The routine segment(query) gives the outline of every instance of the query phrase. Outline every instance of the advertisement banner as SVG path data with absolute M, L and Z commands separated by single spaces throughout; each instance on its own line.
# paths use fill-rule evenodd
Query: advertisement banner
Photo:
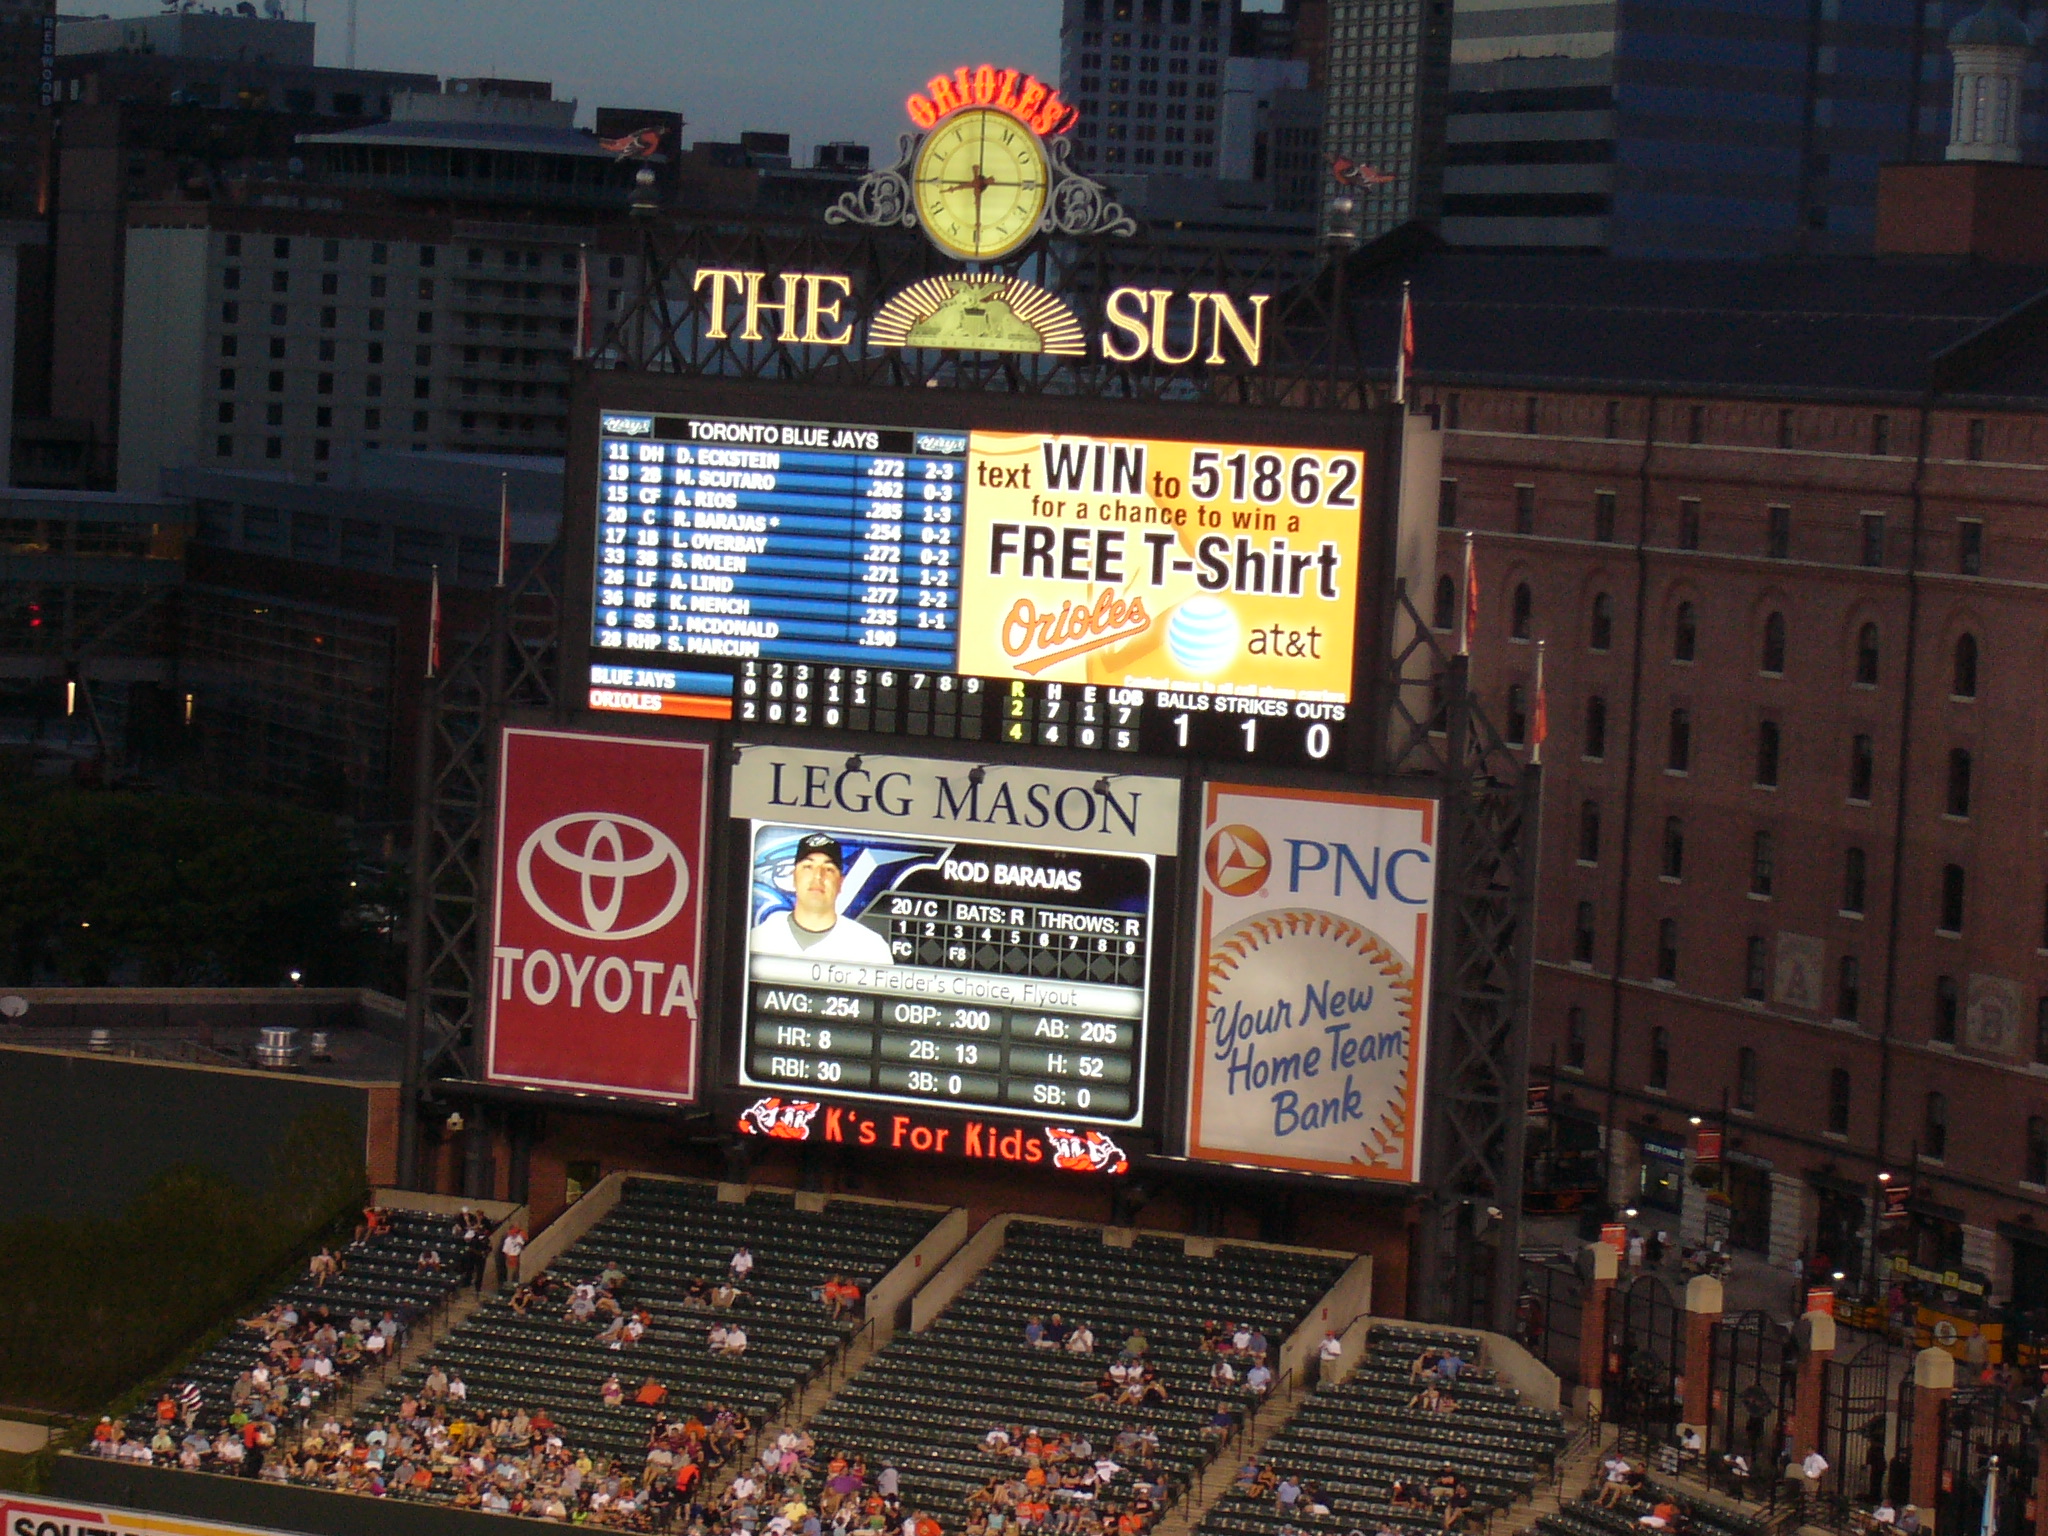
M 710 759 L 708 745 L 509 728 L 503 732 L 497 829 L 494 949 L 486 1075 L 492 1081 L 678 1102 L 696 1098 Z
M 1427 1039 L 1427 967 L 1435 887 L 1436 804 L 1429 800 L 1209 783 L 1205 792 L 1197 934 L 1198 985 L 1188 1113 L 1188 1155 L 1200 1159 L 1403 1182 L 1420 1177 L 1422 1075 Z
M 266 1529 L 128 1509 L 107 1510 L 47 1500 L 0 1490 L 0 1531 L 7 1536 L 274 1536 Z
M 746 746 L 733 775 L 732 812 L 749 819 L 752 880 L 740 1079 L 745 1086 L 859 1096 L 880 1101 L 1136 1125 L 1143 1113 L 1156 857 L 1175 851 L 1180 785 L 1169 779 Z M 789 1135 L 793 1127 L 780 1098 L 762 1135 Z
M 960 570 L 959 670 L 968 675 L 1340 703 L 1350 699 L 1364 462 L 1360 452 L 975 431 L 968 447 L 966 544 Z

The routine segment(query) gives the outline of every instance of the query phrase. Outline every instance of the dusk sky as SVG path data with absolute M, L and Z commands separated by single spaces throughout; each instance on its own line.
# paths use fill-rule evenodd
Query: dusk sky
M 425 71 L 444 76 L 491 75 L 551 80 L 559 97 L 575 97 L 586 125 L 596 105 L 680 109 L 688 120 L 684 139 L 733 139 L 743 128 L 789 132 L 803 164 L 817 141 L 849 139 L 870 144 L 879 163 L 889 163 L 897 134 L 911 127 L 900 103 L 933 73 L 984 60 L 1057 80 L 1059 0 L 1018 0 L 1001 6 L 912 0 L 482 0 L 359 0 L 357 60 L 362 67 Z M 333 66 L 345 62 L 347 0 L 306 0 L 306 15 L 319 26 L 318 62 Z M 70 1 L 63 14 L 154 15 L 162 6 L 137 0 Z M 302 0 L 287 0 L 296 20 Z

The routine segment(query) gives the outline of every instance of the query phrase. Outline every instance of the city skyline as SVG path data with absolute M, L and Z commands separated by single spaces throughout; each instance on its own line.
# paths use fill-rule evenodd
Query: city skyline
M 607 0 L 601 29 L 568 19 L 562 7 L 533 0 L 437 0 L 429 6 L 402 8 L 385 0 L 359 0 L 356 61 L 363 68 L 549 80 L 558 98 L 574 98 L 586 127 L 598 105 L 682 111 L 686 140 L 734 140 L 745 130 L 788 132 L 800 164 L 817 143 L 844 140 L 868 143 L 878 163 L 887 163 L 897 135 L 911 128 L 900 103 L 935 72 L 986 60 L 1056 80 L 1059 66 L 1059 0 L 1034 0 L 1001 9 L 948 6 L 927 0 L 870 0 L 856 10 L 821 6 L 810 0 L 761 0 L 745 9 L 749 24 L 738 31 L 723 25 L 736 11 L 700 0 Z M 317 62 L 334 67 L 346 62 L 347 0 L 287 0 L 288 13 L 317 24 Z M 117 0 L 89 13 L 124 17 L 160 14 L 162 6 L 145 0 Z M 810 32 L 817 45 L 804 53 L 787 45 Z M 765 41 L 775 62 L 771 72 L 762 62 Z

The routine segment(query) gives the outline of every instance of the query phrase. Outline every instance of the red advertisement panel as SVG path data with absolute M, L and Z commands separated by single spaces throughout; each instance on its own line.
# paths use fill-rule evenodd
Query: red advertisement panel
M 508 728 L 502 740 L 487 1076 L 493 1081 L 669 1101 L 696 1099 L 710 760 L 708 745 Z

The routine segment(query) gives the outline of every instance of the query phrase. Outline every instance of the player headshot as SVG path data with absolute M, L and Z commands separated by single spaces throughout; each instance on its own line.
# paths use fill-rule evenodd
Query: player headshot
M 751 951 L 761 955 L 879 965 L 893 962 L 888 941 L 873 930 L 840 916 L 837 903 L 844 879 L 844 859 L 840 842 L 826 833 L 806 833 L 797 843 L 792 871 L 794 909 L 773 914 L 752 930 Z

